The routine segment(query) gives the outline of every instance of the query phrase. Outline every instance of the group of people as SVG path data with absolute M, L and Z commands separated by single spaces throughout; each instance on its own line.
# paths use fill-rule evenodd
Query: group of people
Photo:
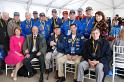
M 30 61 L 34 58 L 35 58 L 39 59 L 40 71 L 40 77 L 39 82 L 44 82 L 44 75 L 43 77 L 44 69 L 48 74 L 49 70 L 53 68 L 51 62 L 52 59 L 55 59 L 56 63 L 56 70 L 55 77 L 57 80 L 57 82 L 61 82 L 65 81 L 64 70 L 63 64 L 67 61 L 71 61 L 75 62 L 75 66 L 74 81 L 80 82 L 84 82 L 84 71 L 91 67 L 91 68 L 95 68 L 96 76 L 96 81 L 99 82 L 104 82 L 105 77 L 107 74 L 109 70 L 109 62 L 112 58 L 112 54 L 111 49 L 109 43 L 106 39 L 109 35 L 109 29 L 104 13 L 101 11 L 97 11 L 93 17 L 93 11 L 92 7 L 87 7 L 85 11 L 86 15 L 83 14 L 83 12 L 82 8 L 78 8 L 78 16 L 76 16 L 76 12 L 72 9 L 68 14 L 68 11 L 63 11 L 63 17 L 61 18 L 60 19 L 57 15 L 57 10 L 55 9 L 52 10 L 52 15 L 53 17 L 49 19 L 45 16 L 45 13 L 40 13 L 38 18 L 38 12 L 34 10 L 33 14 L 34 18 L 31 18 L 31 13 L 26 12 L 25 15 L 25 20 L 21 22 L 19 18 L 20 15 L 19 12 L 14 12 L 14 18 L 12 19 L 9 18 L 7 13 L 4 12 L 2 17 L 0 20 L 0 48 L 4 49 L 7 55 L 5 58 L 5 62 L 6 64 L 15 65 L 15 67 L 10 76 L 14 79 L 12 80 L 17 80 L 17 73 L 20 68 L 24 65 L 29 73 L 28 76 L 29 78 L 33 76 L 33 68 Z

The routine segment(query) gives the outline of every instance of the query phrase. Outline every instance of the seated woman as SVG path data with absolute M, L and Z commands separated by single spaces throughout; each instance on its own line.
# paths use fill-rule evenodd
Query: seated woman
M 15 33 L 15 35 L 10 38 L 10 51 L 8 53 L 7 57 L 5 59 L 5 63 L 8 64 L 15 65 L 15 67 L 12 73 L 11 74 L 11 78 L 12 76 L 13 80 L 17 80 L 17 73 L 18 71 L 22 66 L 23 65 L 22 62 L 24 58 L 24 55 L 22 53 L 22 47 L 24 42 L 24 38 L 25 37 L 21 36 L 20 37 L 21 31 L 20 27 L 16 27 L 14 31 Z
M 108 73 L 109 69 L 109 62 L 112 57 L 111 56 L 111 50 L 109 44 L 109 42 L 107 40 L 100 38 L 100 32 L 99 28 L 93 28 L 91 32 L 91 34 L 92 38 L 86 41 L 85 45 L 84 43 L 83 54 L 84 54 L 83 59 L 84 59 L 79 65 L 78 70 L 78 74 L 77 81 L 80 82 L 84 82 L 84 71 L 87 70 L 89 69 L 87 68 L 94 68 L 95 70 L 96 75 L 96 79 L 97 81 L 95 82 L 104 82 L 104 78 L 107 73 Z

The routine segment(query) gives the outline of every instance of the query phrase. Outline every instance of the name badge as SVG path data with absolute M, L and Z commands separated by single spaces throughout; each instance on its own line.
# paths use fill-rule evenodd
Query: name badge
M 71 30 L 68 30 L 67 36 L 68 35 L 70 35 L 71 34 Z
M 74 54 L 75 52 L 75 47 L 71 47 L 71 53 Z

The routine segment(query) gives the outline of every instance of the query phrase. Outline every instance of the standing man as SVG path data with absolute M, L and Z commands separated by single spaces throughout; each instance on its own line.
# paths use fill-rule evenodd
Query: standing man
M 70 10 L 69 15 L 70 19 L 64 22 L 62 26 L 61 27 L 61 31 L 63 35 L 67 36 L 71 34 L 70 24 L 71 25 L 72 24 L 76 24 L 77 28 L 78 30 L 78 28 L 82 28 L 81 22 L 75 19 L 75 11 L 74 10 Z
M 2 18 L 0 18 L 0 45 L 1 55 L 3 59 L 2 62 L 0 59 L 0 72 L 2 72 L 1 69 L 3 69 L 5 67 L 4 60 L 5 55 L 7 55 L 9 48 L 9 38 L 7 30 L 7 28 L 8 22 L 12 19 L 10 18 L 9 17 L 9 13 L 5 12 L 2 12 Z M 1 53 L 4 52 L 5 52 L 5 54 Z
M 25 14 L 25 18 L 26 18 L 22 23 L 21 21 L 21 25 L 22 35 L 26 37 L 26 35 L 30 35 L 31 33 L 32 26 L 35 25 L 33 23 L 33 19 L 31 17 L 31 13 L 26 12 Z
M 14 34 L 14 30 L 16 27 L 20 27 L 20 23 L 21 23 L 20 19 L 20 15 L 19 12 L 14 12 L 14 18 L 8 22 L 7 30 L 9 37 L 13 36 L 15 33 Z
M 68 36 L 65 44 L 65 53 L 66 55 L 57 59 L 58 63 L 58 72 L 59 80 L 58 78 L 57 82 L 63 82 L 65 80 L 63 68 L 64 68 L 63 65 L 66 61 L 71 61 L 75 62 L 75 68 L 74 81 L 78 78 L 76 77 L 77 75 L 77 67 L 80 62 L 81 58 L 83 43 L 83 37 L 81 37 L 81 35 L 77 33 L 77 29 L 76 24 L 71 24 L 70 27 L 71 31 L 71 35 Z
M 53 32 L 53 28 L 57 26 L 55 25 L 59 25 L 59 27 L 60 27 L 62 23 L 62 21 L 57 15 L 57 10 L 56 9 L 52 9 L 52 17 L 49 21 L 51 25 L 51 30 L 52 28 L 51 33 Z
M 42 35 L 38 34 L 38 27 L 34 26 L 33 26 L 32 30 L 32 34 L 31 35 L 27 35 L 26 38 L 26 39 L 23 46 L 23 52 L 25 55 L 24 64 L 29 73 L 29 77 L 28 75 L 29 78 L 33 76 L 33 72 L 32 67 L 30 62 L 33 58 L 37 58 L 39 60 L 40 68 L 40 73 L 41 71 L 40 76 L 39 82 L 44 82 L 43 77 L 44 79 L 43 75 L 44 71 L 44 56 L 46 52 L 46 50 L 47 48 L 45 39 Z
M 76 19 L 80 21 L 86 16 L 83 14 L 83 9 L 82 8 L 78 8 L 77 12 L 78 16 L 76 16 Z
M 51 28 L 50 29 L 50 24 L 46 18 L 45 13 L 40 13 L 39 16 L 39 20 L 33 25 L 36 26 L 37 26 L 39 30 L 39 34 L 41 34 L 45 37 L 46 41 L 48 40 L 50 36 L 50 32 Z
M 77 81 L 80 82 L 84 82 L 84 71 L 88 69 L 89 68 L 93 68 L 95 69 L 96 77 L 96 82 L 104 82 L 104 79 L 109 70 L 109 63 L 112 56 L 111 55 L 111 51 L 109 43 L 107 40 L 100 38 L 100 32 L 99 28 L 93 28 L 91 32 L 91 34 L 92 38 L 86 41 L 85 45 L 84 46 L 83 53 L 84 57 L 83 55 L 84 60 L 79 64 L 78 69 L 78 76 Z
M 39 20 L 38 16 L 38 12 L 37 11 L 33 11 L 33 18 L 34 16 L 33 20 L 33 24 L 34 24 Z
M 68 15 L 68 11 L 63 11 L 62 15 L 63 15 L 62 19 L 62 23 L 63 23 L 68 20 L 69 20 Z
M 86 17 L 85 18 L 81 20 L 82 26 L 83 27 L 79 28 L 79 33 L 83 35 L 84 35 L 85 38 L 88 39 L 90 38 L 91 31 L 94 26 L 95 17 L 93 15 L 93 11 L 92 7 L 87 7 L 86 10 Z

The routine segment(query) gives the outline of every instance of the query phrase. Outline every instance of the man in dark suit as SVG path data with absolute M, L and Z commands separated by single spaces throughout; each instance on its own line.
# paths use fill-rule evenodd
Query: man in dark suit
M 84 60 L 79 64 L 78 71 L 78 76 L 77 81 L 80 82 L 84 82 L 84 71 L 88 69 L 89 68 L 94 68 L 96 73 L 95 72 L 96 76 L 96 82 L 104 82 L 104 79 L 109 70 L 109 63 L 111 58 L 112 58 L 111 54 L 111 50 L 109 44 L 109 42 L 107 40 L 100 38 L 100 30 L 97 28 L 93 28 L 91 32 L 91 34 L 92 38 L 86 41 L 85 46 L 84 44 L 83 55 L 84 55 L 83 58 Z
M 27 35 L 26 38 L 26 39 L 23 46 L 23 52 L 25 55 L 24 64 L 27 69 L 29 73 L 29 77 L 32 77 L 33 76 L 33 72 L 32 67 L 30 61 L 34 58 L 35 58 L 39 59 L 40 69 L 41 72 L 39 82 L 43 82 L 43 78 L 44 66 L 44 54 L 46 53 L 47 45 L 46 47 L 46 42 L 44 37 L 38 34 L 38 27 L 34 26 L 32 28 L 32 34 L 31 35 Z

